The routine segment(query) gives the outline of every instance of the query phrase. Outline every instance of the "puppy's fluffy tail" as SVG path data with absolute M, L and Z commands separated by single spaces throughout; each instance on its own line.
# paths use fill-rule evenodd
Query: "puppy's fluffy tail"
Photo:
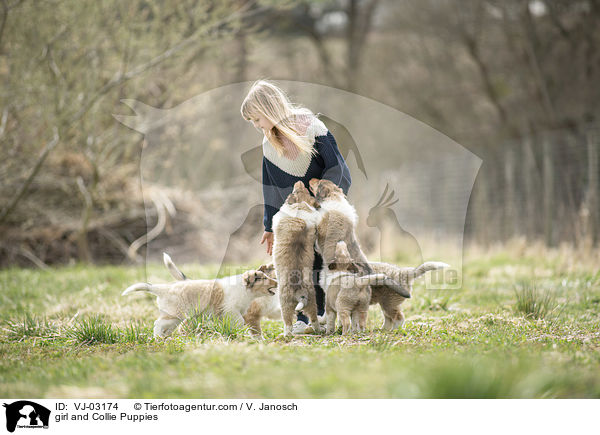
M 449 265 L 443 262 L 430 261 L 424 263 L 416 268 L 413 273 L 414 273 L 414 278 L 416 278 L 430 271 L 448 267 L 450 267 Z
M 163 261 L 165 265 L 173 277 L 177 280 L 184 280 L 188 279 L 184 273 L 180 271 L 177 267 L 173 262 L 171 258 L 167 253 L 163 253 Z
M 163 296 L 168 291 L 169 287 L 168 285 L 160 284 L 155 285 L 148 283 L 137 283 L 130 286 L 121 294 L 124 296 L 134 292 L 140 291 L 144 291 L 148 292 L 157 296 Z
M 411 295 L 407 288 L 403 286 L 395 280 L 390 278 L 384 274 L 373 274 L 369 275 L 363 276 L 357 278 L 357 281 L 362 284 L 368 284 L 374 286 L 384 286 L 397 293 L 401 296 L 405 298 L 411 298 Z

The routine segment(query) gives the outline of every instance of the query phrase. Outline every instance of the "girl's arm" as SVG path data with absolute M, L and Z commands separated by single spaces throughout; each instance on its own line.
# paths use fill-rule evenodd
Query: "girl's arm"
M 339 186 L 347 196 L 351 182 L 351 178 L 349 169 L 338 148 L 336 141 L 332 134 L 328 131 L 326 135 L 316 137 L 316 149 L 323 160 L 324 164 L 324 170 L 321 178 L 329 180 Z
M 264 204 L 264 209 L 263 222 L 265 229 L 260 242 L 261 245 L 266 242 L 266 251 L 268 255 L 272 255 L 272 249 L 274 240 L 274 236 L 272 228 L 272 222 L 273 216 L 279 211 L 273 206 L 275 199 L 273 196 L 275 194 L 275 190 L 271 184 L 270 179 L 263 156 L 262 173 L 263 196 Z
M 274 216 L 282 205 L 282 201 L 279 197 L 279 193 L 277 188 L 272 181 L 267 170 L 265 159 L 263 156 L 262 171 L 262 183 L 264 207 L 263 222 L 266 232 L 272 232 L 272 221 Z

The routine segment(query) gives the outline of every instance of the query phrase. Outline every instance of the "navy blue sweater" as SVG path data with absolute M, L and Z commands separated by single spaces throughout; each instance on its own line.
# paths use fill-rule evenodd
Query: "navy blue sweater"
M 278 154 L 265 137 L 263 141 L 263 153 L 262 176 L 264 204 L 264 217 L 263 221 L 266 231 L 272 232 L 272 219 L 293 189 L 293 185 L 300 180 L 309 188 L 309 181 L 313 178 L 330 180 L 340 187 L 347 195 L 351 182 L 351 178 L 349 170 L 340 152 L 333 136 L 319 119 L 315 117 L 310 124 L 305 135 L 312 140 L 316 151 L 313 155 L 307 154 L 302 154 L 292 160 Z

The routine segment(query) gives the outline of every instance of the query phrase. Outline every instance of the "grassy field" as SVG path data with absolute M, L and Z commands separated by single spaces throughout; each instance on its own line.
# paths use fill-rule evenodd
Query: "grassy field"
M 547 250 L 519 245 L 484 251 L 470 250 L 465 257 L 462 290 L 429 291 L 417 283 L 413 298 L 405 303 L 406 327 L 389 333 L 377 329 L 383 320 L 378 308 L 371 307 L 368 333 L 344 337 L 340 335 L 280 338 L 281 322 L 263 322 L 265 340 L 254 340 L 243 330 L 232 328 L 227 322 L 209 323 L 196 319 L 167 341 L 152 339 L 152 323 L 156 317 L 154 298 L 148 295 L 120 296 L 123 289 L 133 282 L 145 280 L 144 268 L 72 266 L 48 271 L 15 269 L 0 271 L 0 397 L 223 398 L 565 398 L 600 397 L 600 277 L 598 252 L 577 253 L 567 249 Z M 182 266 L 188 277 L 210 276 L 217 267 Z M 159 264 L 148 267 L 150 281 L 169 280 L 169 275 Z

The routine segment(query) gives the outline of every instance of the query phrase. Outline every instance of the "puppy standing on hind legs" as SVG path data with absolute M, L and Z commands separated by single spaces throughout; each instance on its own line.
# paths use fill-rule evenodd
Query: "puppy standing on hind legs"
M 361 274 L 368 274 L 372 273 L 367 259 L 360 247 L 356 233 L 356 229 L 358 222 L 358 216 L 355 209 L 348 201 L 342 189 L 329 180 L 312 178 L 309 183 L 312 191 L 320 207 L 319 212 L 321 216 L 317 231 L 317 249 L 323 257 L 323 269 L 333 262 L 338 241 L 344 241 L 351 257 L 360 270 Z
M 302 311 L 307 315 L 314 331 L 320 334 L 320 327 L 317 314 L 316 296 L 312 276 L 312 268 L 314 260 L 314 246 L 316 239 L 316 231 L 319 219 L 316 200 L 312 197 L 302 182 L 298 181 L 294 186 L 293 192 L 289 195 L 284 204 L 273 219 L 274 236 L 273 255 L 278 282 L 281 309 L 284 326 L 284 336 L 292 336 L 292 326 L 297 312 Z

